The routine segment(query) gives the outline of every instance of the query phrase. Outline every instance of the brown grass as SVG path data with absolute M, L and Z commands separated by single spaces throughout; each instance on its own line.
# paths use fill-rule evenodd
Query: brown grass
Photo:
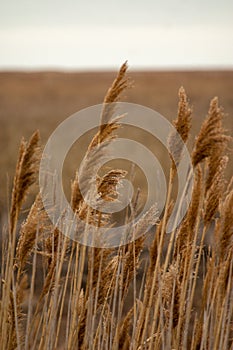
M 165 228 L 173 207 L 173 188 L 175 184 L 174 164 L 171 160 L 168 194 L 164 212 L 158 223 L 156 205 L 145 215 L 135 228 L 141 234 L 137 240 L 116 249 L 91 248 L 69 240 L 51 225 L 41 203 L 40 196 L 36 197 L 25 222 L 21 223 L 22 204 L 36 178 L 38 163 L 38 133 L 34 134 L 28 143 L 21 143 L 12 194 L 8 225 L 4 236 L 2 254 L 1 277 L 0 328 L 1 348 L 6 349 L 168 349 L 231 349 L 233 345 L 233 251 L 233 181 L 225 181 L 229 137 L 223 126 L 224 111 L 218 106 L 218 101 L 215 97 L 211 102 L 208 114 L 195 141 L 192 157 L 195 175 L 191 204 L 183 221 L 178 228 L 167 236 Z M 88 170 L 93 162 L 92 151 L 95 145 L 99 146 L 100 157 L 105 150 L 101 145 L 103 141 L 111 142 L 114 133 L 118 131 L 119 120 L 112 120 L 112 109 L 102 111 L 105 124 L 93 137 L 87 150 L 82 176 L 88 176 Z M 103 220 L 100 213 L 85 205 L 78 186 L 80 179 L 76 177 L 73 182 L 71 203 L 76 215 L 93 221 L 97 226 L 106 225 L 109 220 Z M 178 115 L 174 123 L 186 143 L 190 132 L 191 112 L 184 89 L 180 89 Z M 116 185 L 125 173 L 117 169 L 97 178 L 97 185 L 105 200 L 113 200 L 116 193 Z M 127 86 L 126 65 L 123 65 L 105 100 L 114 103 Z M 156 224 L 151 233 L 150 253 L 143 262 L 143 250 L 146 245 L 147 236 L 144 231 L 148 223 Z M 214 244 L 208 245 L 205 239 L 207 234 L 212 235 Z M 130 215 L 134 215 L 138 204 L 136 199 Z M 177 153 L 179 158 L 181 151 L 178 144 Z M 169 144 L 173 145 L 171 135 Z

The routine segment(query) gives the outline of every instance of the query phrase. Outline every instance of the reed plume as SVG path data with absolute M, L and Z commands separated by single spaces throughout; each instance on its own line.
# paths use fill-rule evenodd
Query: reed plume
M 17 164 L 12 193 L 11 207 L 10 211 L 10 215 L 11 233 L 14 230 L 20 209 L 22 204 L 29 189 L 32 184 L 36 181 L 37 177 L 39 161 L 39 131 L 36 131 L 31 137 L 28 143 L 22 138 Z
M 173 124 L 177 132 L 173 132 L 169 135 L 168 142 L 168 149 L 170 153 L 172 164 L 173 173 L 175 172 L 176 168 L 179 164 L 183 149 L 183 145 L 187 142 L 191 127 L 191 119 L 192 109 L 189 105 L 187 96 L 183 87 L 179 88 L 179 99 L 177 117 L 173 122 Z M 178 133 L 179 139 L 177 136 Z
M 36 237 L 44 229 L 43 225 L 47 217 L 47 215 L 44 210 L 40 195 L 37 195 L 36 199 L 31 208 L 26 221 L 22 225 L 20 231 L 18 242 L 16 250 L 16 265 L 21 272 L 24 268 L 29 256 L 31 253 L 35 243 Z
M 230 140 L 230 136 L 226 135 L 226 131 L 222 124 L 223 117 L 223 113 L 222 109 L 218 105 L 218 98 L 216 97 L 211 100 L 209 109 L 208 114 L 205 120 L 202 125 L 201 129 L 197 137 L 192 155 L 192 160 L 194 167 L 208 157 L 210 158 L 214 157 L 215 159 L 216 154 L 222 153 L 226 149 L 227 145 Z

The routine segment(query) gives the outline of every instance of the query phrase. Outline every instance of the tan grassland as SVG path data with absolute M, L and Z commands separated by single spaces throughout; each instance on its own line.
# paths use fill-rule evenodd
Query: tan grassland
M 1 182 L 2 186 L 2 206 L 5 215 L 2 224 L 2 245 L 0 303 L 0 337 L 2 349 L 125 349 L 188 349 L 230 350 L 233 346 L 233 191 L 231 137 L 232 130 L 233 102 L 231 96 L 233 81 L 233 72 L 155 72 L 127 73 L 127 65 L 123 64 L 112 84 L 112 73 L 65 74 L 57 73 L 0 73 L 0 103 L 2 162 Z M 55 126 L 67 116 L 84 107 L 102 102 L 104 96 L 104 102 L 113 103 L 127 95 L 127 101 L 143 104 L 155 109 L 172 120 L 183 141 L 189 143 L 194 173 L 194 182 L 191 203 L 184 219 L 178 228 L 174 228 L 171 234 L 166 234 L 166 225 L 173 208 L 176 185 L 176 169 L 168 154 L 164 166 L 167 170 L 168 190 L 164 212 L 158 218 L 156 204 L 147 212 L 140 224 L 141 234 L 138 239 L 114 249 L 92 248 L 71 240 L 53 227 L 43 206 L 40 195 L 36 193 L 41 147 Z M 86 204 L 81 196 L 74 158 L 70 157 L 64 177 L 72 178 L 72 184 L 68 181 L 65 186 L 70 187 L 70 202 L 75 215 L 97 227 L 109 225 L 111 214 L 103 215 Z M 80 157 L 86 156 L 85 162 L 97 144 L 100 154 L 105 151 L 104 142 L 110 143 L 119 132 L 119 121 L 114 119 L 111 108 L 104 110 L 102 117 L 105 124 L 87 136 L 88 148 L 84 139 L 73 152 Z M 98 193 L 107 201 L 113 201 L 116 195 L 116 185 L 126 174 L 122 169 L 115 169 L 99 176 L 97 182 Z M 138 196 L 124 219 L 126 223 L 140 211 Z M 174 149 L 178 158 L 182 151 L 171 134 L 168 140 L 168 149 Z M 149 239 L 143 229 L 149 223 L 153 224 Z M 17 156 L 15 151 L 22 134 L 29 141 L 21 140 Z M 165 149 L 159 151 L 158 159 L 164 158 Z M 5 168 L 9 171 L 7 185 Z M 134 80 L 134 89 L 128 75 Z M 143 134 L 141 141 L 149 138 Z M 29 209 L 28 195 L 32 203 Z

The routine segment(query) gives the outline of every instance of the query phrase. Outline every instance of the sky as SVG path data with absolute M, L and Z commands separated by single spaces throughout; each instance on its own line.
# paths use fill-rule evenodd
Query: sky
M 118 68 L 126 59 L 132 68 L 137 69 L 212 68 L 233 69 L 233 0 L 227 0 L 131 0 L 102 0 L 98 1 L 62 0 L 0 0 L 0 70 L 13 70 L 17 69 L 28 70 L 53 69 L 73 70 L 106 69 Z

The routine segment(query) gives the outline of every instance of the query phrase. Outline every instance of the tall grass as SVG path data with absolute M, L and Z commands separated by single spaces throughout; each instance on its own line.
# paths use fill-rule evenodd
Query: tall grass
M 146 263 L 142 257 L 147 234 L 143 234 L 137 240 L 115 249 L 104 249 L 88 247 L 70 240 L 53 227 L 43 207 L 40 195 L 36 197 L 25 221 L 20 225 L 22 205 L 31 187 L 37 180 L 39 157 L 39 133 L 35 133 L 28 143 L 22 139 L 16 170 L 9 213 L 9 223 L 3 232 L 2 246 L 0 321 L 0 336 L 2 349 L 156 349 L 231 349 L 233 344 L 233 180 L 226 182 L 224 175 L 228 160 L 227 153 L 230 139 L 223 125 L 223 111 L 218 104 L 218 99 L 214 98 L 193 147 L 192 162 L 194 169 L 194 183 L 191 202 L 187 213 L 180 226 L 167 236 L 166 226 L 173 207 L 172 189 L 175 185 L 176 171 L 174 163 L 171 159 L 169 186 L 164 214 L 159 221 L 155 220 L 156 209 L 144 217 L 145 224 L 156 222 Z M 120 125 L 119 120 L 113 119 L 114 103 L 119 100 L 120 94 L 130 85 L 126 75 L 127 65 L 123 64 L 104 101 L 109 103 L 102 113 L 102 124 L 89 146 L 81 175 L 87 177 L 92 170 L 89 155 L 97 144 L 100 152 L 104 152 L 104 144 L 113 140 Z M 100 226 L 108 224 L 110 217 L 88 207 L 81 196 L 78 174 L 72 184 L 71 204 L 75 213 L 83 219 Z M 185 143 L 190 133 L 192 112 L 185 91 L 180 88 L 178 111 L 174 125 Z M 98 190 L 103 199 L 111 201 L 115 198 L 117 183 L 126 173 L 116 168 L 97 180 Z M 176 153 L 178 159 L 182 150 L 171 134 L 167 143 Z M 206 235 L 211 235 L 212 245 L 206 245 Z M 137 210 L 137 200 L 133 209 Z

